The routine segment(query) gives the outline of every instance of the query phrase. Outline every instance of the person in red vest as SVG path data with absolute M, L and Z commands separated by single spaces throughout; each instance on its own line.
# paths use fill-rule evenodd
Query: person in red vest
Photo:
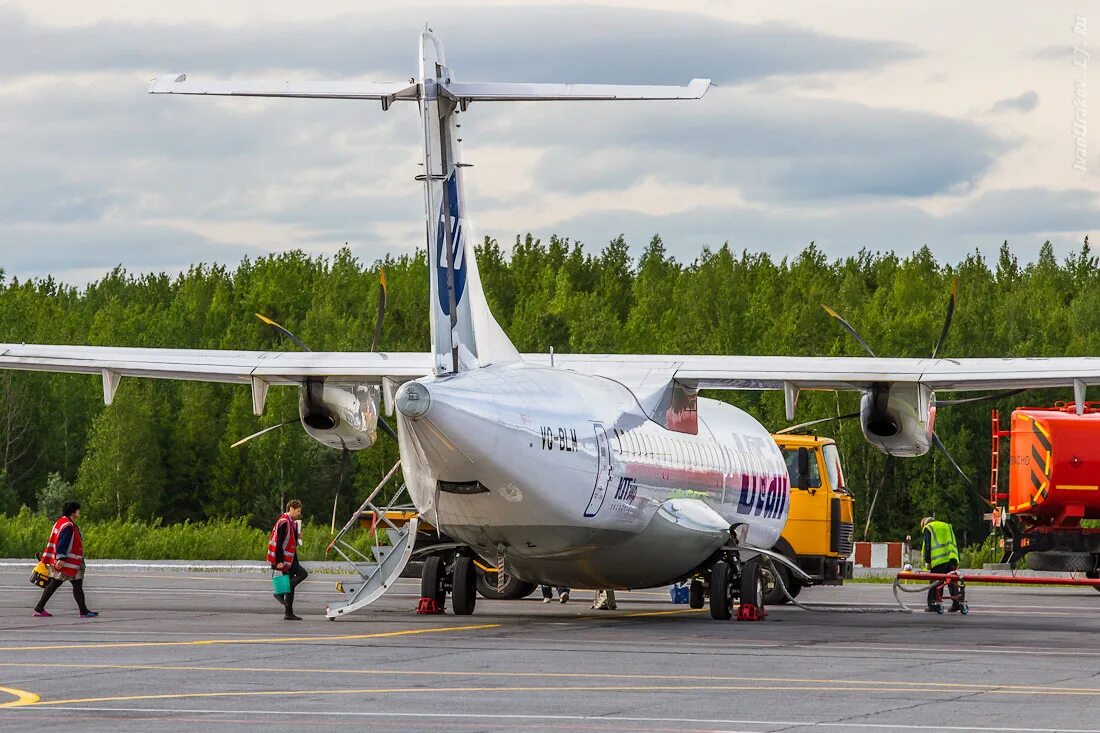
M 45 610 L 45 606 L 57 589 L 66 581 L 72 582 L 73 593 L 81 618 L 93 618 L 100 614 L 87 608 L 82 583 L 85 567 L 81 532 L 74 521 L 80 517 L 80 503 L 73 501 L 64 503 L 62 515 L 54 525 L 46 547 L 41 556 L 41 560 L 48 568 L 49 579 L 34 610 L 34 617 L 49 617 L 53 615 Z
M 275 596 L 285 607 L 284 620 L 303 620 L 292 611 L 296 586 L 306 579 L 308 574 L 298 561 L 297 552 L 300 542 L 298 522 L 302 515 L 302 502 L 297 499 L 291 499 L 286 506 L 286 512 L 280 516 L 270 534 L 267 555 L 267 562 L 275 570 L 291 576 L 291 588 L 288 594 Z

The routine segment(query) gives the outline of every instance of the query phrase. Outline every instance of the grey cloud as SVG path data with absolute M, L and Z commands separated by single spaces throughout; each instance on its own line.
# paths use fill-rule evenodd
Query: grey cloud
M 381 72 L 399 80 L 416 73 L 416 35 L 429 19 L 448 44 L 448 56 L 460 78 L 512 81 L 563 81 L 681 83 L 694 76 L 705 76 L 726 83 L 777 75 L 877 68 L 916 56 L 914 48 L 900 44 L 830 36 L 784 24 L 745 25 L 687 13 L 599 7 L 471 7 L 444 5 L 432 8 L 374 10 L 336 22 L 251 24 L 241 28 L 223 28 L 202 24 L 144 25 L 104 22 L 89 28 L 45 28 L 29 25 L 13 11 L 0 16 L 0 29 L 6 40 L 0 52 L 0 65 L 10 73 L 74 73 L 94 70 L 237 73 L 285 69 L 311 69 L 324 75 Z
M 835 258 L 854 254 L 862 248 L 906 252 L 927 244 L 937 257 L 951 263 L 976 250 L 992 257 L 1006 238 L 1025 259 L 1035 255 L 1043 241 L 1050 239 L 1062 254 L 1078 249 L 1083 237 L 1100 222 L 1100 202 L 1094 192 L 1077 190 L 1060 193 L 1034 190 L 1013 190 L 985 194 L 958 211 L 939 218 L 905 202 L 882 204 L 852 204 L 838 210 L 774 210 L 740 206 L 704 208 L 668 216 L 652 216 L 621 210 L 577 217 L 535 232 L 539 237 L 563 232 L 597 249 L 618 233 L 624 233 L 636 256 L 654 234 L 660 234 L 669 252 L 683 261 L 695 259 L 703 245 L 714 249 L 728 242 L 734 250 L 767 251 L 777 258 L 797 254 L 812 240 Z M 508 243 L 515 233 L 494 231 L 489 233 Z
M 963 210 L 946 218 L 947 224 L 955 231 L 968 233 L 997 231 L 1035 233 L 1058 232 L 1079 232 L 1083 235 L 1100 226 L 1100 195 L 1095 190 L 1075 189 L 1057 191 L 1039 188 L 990 191 L 982 195 Z
M 1009 112 L 1030 112 L 1037 106 L 1039 98 L 1037 91 L 1031 90 L 1017 96 L 998 100 L 992 107 L 990 111 L 995 114 Z
M 763 200 L 882 196 L 914 197 L 967 190 L 986 173 L 1007 144 L 972 123 L 921 112 L 871 107 L 861 104 L 723 89 L 698 103 L 670 108 L 627 109 L 559 107 L 551 111 L 521 110 L 521 119 L 492 117 L 493 111 L 475 110 L 473 114 L 484 117 L 484 133 L 477 121 L 470 125 L 473 140 L 483 134 L 495 141 L 551 146 L 556 164 L 540 171 L 546 184 L 571 191 L 618 186 L 657 170 L 674 180 L 735 185 L 749 198 Z

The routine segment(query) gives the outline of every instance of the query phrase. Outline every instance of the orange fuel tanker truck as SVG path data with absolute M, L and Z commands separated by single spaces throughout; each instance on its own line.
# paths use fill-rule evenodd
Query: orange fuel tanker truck
M 1032 570 L 1081 572 L 1094 579 L 1100 576 L 1100 528 L 1082 526 L 1084 521 L 1100 519 L 1100 402 L 1085 402 L 1079 415 L 1076 403 L 1057 403 L 1051 408 L 1017 408 L 1011 414 L 1009 430 L 1002 430 L 998 413 L 993 411 L 992 424 L 991 502 L 995 505 L 992 516 L 995 527 L 1003 530 L 1005 538 L 1003 562 L 1013 562 L 1024 557 Z M 1003 439 L 1009 440 L 1008 485 L 1006 492 L 1001 481 Z

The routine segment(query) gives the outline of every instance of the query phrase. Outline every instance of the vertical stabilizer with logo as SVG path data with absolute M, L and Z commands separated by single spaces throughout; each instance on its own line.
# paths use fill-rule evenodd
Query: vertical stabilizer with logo
M 431 296 L 430 310 L 435 374 L 444 374 L 472 369 L 491 364 L 519 360 L 518 352 L 489 311 L 478 273 L 470 222 L 466 211 L 463 187 L 463 163 L 457 127 L 460 103 L 446 88 L 453 80 L 447 65 L 442 44 L 432 32 L 424 31 L 420 42 L 422 91 L 421 106 L 424 140 L 424 181 Z

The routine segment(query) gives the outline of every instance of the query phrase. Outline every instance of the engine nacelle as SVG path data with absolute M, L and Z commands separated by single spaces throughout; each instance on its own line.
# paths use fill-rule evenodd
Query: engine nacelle
M 311 437 L 327 446 L 337 449 L 361 450 L 372 446 L 376 442 L 379 411 L 380 387 L 366 384 L 315 381 L 309 383 L 300 390 L 299 409 L 300 419 L 305 430 Z
M 931 449 L 936 409 L 934 393 L 926 387 L 913 383 L 875 384 L 869 393 L 865 393 L 861 399 L 860 412 L 861 427 L 866 440 L 885 454 L 900 457 L 914 457 L 923 455 Z

